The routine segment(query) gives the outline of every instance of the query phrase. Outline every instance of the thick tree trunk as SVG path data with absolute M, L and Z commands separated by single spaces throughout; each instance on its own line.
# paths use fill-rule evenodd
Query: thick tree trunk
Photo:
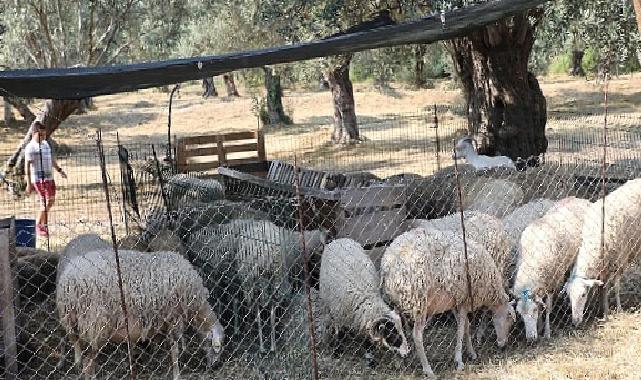
M 483 28 L 469 36 L 451 41 L 448 46 L 453 58 L 458 75 L 462 83 L 468 108 L 468 118 L 470 133 L 478 134 L 479 152 L 490 155 L 506 155 L 512 158 L 537 156 L 547 150 L 547 140 L 545 136 L 546 114 L 546 100 L 534 75 L 528 71 L 528 60 L 533 45 L 535 26 L 528 21 L 528 15 L 524 14 L 509 20 L 504 20 L 495 25 Z
M 426 52 L 426 45 L 416 45 L 414 48 L 414 60 L 415 58 L 414 67 L 414 86 L 417 88 L 424 88 L 426 84 L 425 75 L 425 63 L 424 59 Z
M 235 96 L 239 96 L 235 83 L 233 73 L 228 73 L 223 75 L 224 82 L 226 86 L 227 91 L 227 95 L 230 97 Z
M 203 94 L 202 95 L 203 98 L 213 97 L 217 97 L 218 95 L 213 79 L 213 77 L 207 77 L 209 78 L 204 78 L 202 81 Z
M 572 55 L 572 66 L 569 74 L 572 76 L 585 76 L 585 71 L 583 70 L 582 63 L 583 58 L 584 54 L 584 50 L 573 50 Z
M 13 113 L 13 108 L 11 104 L 6 100 L 3 101 L 4 107 L 4 121 L 5 125 L 7 125 L 11 123 L 11 122 L 15 120 L 15 117 Z
M 280 75 L 275 74 L 271 67 L 263 67 L 264 75 L 264 83 L 267 94 L 266 98 L 268 118 L 271 125 L 280 124 L 291 124 L 291 119 L 285 113 L 282 102 L 282 97 L 283 93 L 282 91 Z
M 78 109 L 80 101 L 76 100 L 50 100 L 46 101 L 44 110 L 39 114 L 37 119 L 41 121 L 45 126 L 48 133 L 48 137 L 52 135 L 62 122 Z M 23 152 L 25 147 L 31 139 L 33 124 L 32 122 L 23 140 L 19 143 L 11 157 L 6 161 L 4 170 L 6 174 L 14 171 L 14 174 L 21 175 L 24 171 L 24 156 Z
M 351 55 L 341 57 L 341 61 L 337 66 L 330 70 L 327 76 L 330 87 L 332 93 L 334 110 L 334 129 L 331 140 L 335 143 L 350 143 L 361 140 L 360 138 L 355 110 L 355 105 L 352 82 L 349 77 L 349 71 L 351 59 Z
M 7 102 L 13 106 L 23 118 L 26 122 L 31 123 L 36 117 L 26 104 L 22 100 L 18 98 L 10 97 L 4 97 L 5 102 Z

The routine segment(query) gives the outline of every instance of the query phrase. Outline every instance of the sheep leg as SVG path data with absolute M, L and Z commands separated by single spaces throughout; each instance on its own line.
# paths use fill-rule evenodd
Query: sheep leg
M 238 307 L 238 300 L 234 299 L 232 303 L 233 311 L 233 317 L 234 331 L 234 335 L 237 336 L 239 335 L 239 319 L 238 312 L 239 314 Z
M 425 376 L 431 377 L 435 377 L 434 373 L 427 359 L 425 352 L 423 340 L 423 334 L 426 322 L 426 316 L 421 314 L 416 320 L 414 324 L 413 331 L 413 338 L 416 350 L 417 355 L 421 363 L 423 372 Z
M 482 311 L 482 313 L 480 316 L 477 326 L 475 334 L 476 342 L 477 345 L 481 345 L 484 336 L 488 326 L 488 319 L 489 315 L 486 311 Z
M 256 318 L 258 330 L 259 346 L 259 350 L 261 353 L 266 351 L 265 350 L 262 331 L 262 324 L 260 312 L 260 308 L 257 304 L 256 307 Z
M 462 357 L 463 343 L 467 321 L 467 314 L 466 309 L 462 308 L 458 310 L 457 321 L 457 339 L 456 343 L 455 356 L 456 370 L 460 371 L 464 369 L 464 365 Z
M 172 369 L 173 371 L 173 380 L 178 380 L 180 379 L 179 356 L 179 345 L 178 340 L 174 337 L 172 337 L 171 344 Z
M 270 323 L 271 329 L 270 336 L 271 340 L 270 344 L 271 344 L 270 350 L 275 353 L 276 347 L 276 332 L 275 323 L 276 325 L 275 316 L 275 306 L 272 306 L 270 312 Z
M 83 371 L 86 380 L 90 380 L 95 379 L 95 362 L 97 354 L 97 349 L 93 347 L 90 347 L 89 352 L 84 362 Z
M 622 312 L 622 308 L 620 294 L 620 279 L 618 276 L 615 280 L 614 285 L 615 291 L 616 311 L 618 312 Z
M 550 321 L 550 317 L 553 301 L 553 297 L 551 294 L 547 294 L 546 299 L 546 312 L 545 321 L 544 338 L 549 339 L 551 335 Z
M 467 317 L 466 319 L 465 330 L 466 346 L 469 356 L 472 360 L 476 360 L 478 357 L 476 353 L 473 345 L 471 336 L 470 332 L 471 328 L 471 323 Z M 484 312 L 481 316 L 482 320 L 484 320 L 485 313 Z
M 609 286 L 610 285 L 606 284 L 601 288 L 601 299 L 603 311 L 603 320 L 607 319 L 609 311 L 609 301 L 608 296 L 609 290 Z

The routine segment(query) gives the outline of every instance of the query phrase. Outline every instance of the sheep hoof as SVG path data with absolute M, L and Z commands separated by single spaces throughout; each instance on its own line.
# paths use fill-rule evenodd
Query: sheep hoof
M 436 378 L 436 376 L 431 368 L 427 368 L 429 369 L 423 369 L 423 371 L 424 377 L 429 378 Z

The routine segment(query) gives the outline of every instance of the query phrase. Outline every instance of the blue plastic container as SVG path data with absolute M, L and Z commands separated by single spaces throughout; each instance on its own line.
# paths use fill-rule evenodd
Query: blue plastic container
M 23 247 L 28 247 L 35 248 L 36 244 L 36 235 L 35 228 L 36 224 L 34 219 L 15 219 L 16 246 Z

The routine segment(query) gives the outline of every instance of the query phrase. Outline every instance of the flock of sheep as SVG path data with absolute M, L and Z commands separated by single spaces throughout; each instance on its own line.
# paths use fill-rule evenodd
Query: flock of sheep
M 602 203 L 571 197 L 558 200 L 536 199 L 519 207 L 501 208 L 494 202 L 478 202 L 463 213 L 455 213 L 438 219 L 413 219 L 385 250 L 378 266 L 361 244 L 351 239 L 332 239 L 322 230 L 299 232 L 244 215 L 224 223 L 217 223 L 186 233 L 180 222 L 172 224 L 160 215 L 158 224 L 147 229 L 152 233 L 130 244 L 121 241 L 120 260 L 127 319 L 124 314 L 112 246 L 94 235 L 80 235 L 67 246 L 59 263 L 55 299 L 61 323 L 74 347 L 76 365 L 91 379 L 97 352 L 108 341 L 146 340 L 162 332 L 170 341 L 174 380 L 180 377 L 178 358 L 186 325 L 192 325 L 201 336 L 209 365 L 214 365 L 225 344 L 246 320 L 256 327 L 260 351 L 266 350 L 262 319 L 269 319 L 270 350 L 276 351 L 278 308 L 287 302 L 291 294 L 303 292 L 306 275 L 311 276 L 313 311 L 321 344 L 341 344 L 331 338 L 345 329 L 404 357 L 411 352 L 406 330 L 412 323 L 411 335 L 424 375 L 434 376 L 423 345 L 423 332 L 432 316 L 452 311 L 457 319 L 457 338 L 454 358 L 457 370 L 463 368 L 463 344 L 471 358 L 476 358 L 469 314 L 480 310 L 490 311 L 499 347 L 505 345 L 518 313 L 523 320 L 528 340 L 538 339 L 540 319 L 544 319 L 543 336 L 550 337 L 550 313 L 554 297 L 564 290 L 569 297 L 574 324 L 581 324 L 590 287 L 615 285 L 619 309 L 618 281 L 633 260 L 639 259 L 641 232 L 641 179 L 634 179 L 605 196 L 605 215 Z M 485 332 L 483 313 L 476 334 L 478 341 Z M 305 272 L 307 261 L 318 266 L 316 275 Z M 232 318 L 222 318 L 232 307 Z

